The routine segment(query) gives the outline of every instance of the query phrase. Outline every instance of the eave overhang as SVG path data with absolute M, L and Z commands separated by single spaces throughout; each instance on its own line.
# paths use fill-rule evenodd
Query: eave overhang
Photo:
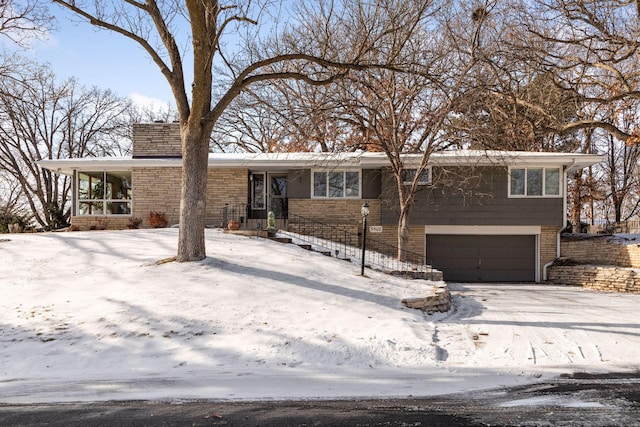
M 209 168 L 244 168 L 258 170 L 329 169 L 344 168 L 374 169 L 391 166 L 384 153 L 241 153 L 211 153 L 209 157 Z M 429 166 L 555 166 L 564 167 L 568 173 L 604 161 L 604 156 L 584 154 L 562 153 L 546 153 L 503 151 L 458 150 L 434 153 L 430 156 Z M 119 170 L 130 170 L 134 168 L 167 167 L 181 167 L 183 161 L 179 158 L 149 157 L 144 158 L 130 157 L 106 157 L 98 158 L 43 160 L 37 162 L 41 167 L 63 174 L 72 175 L 74 170 L 114 171 Z M 418 167 L 422 159 L 422 154 L 408 154 L 403 156 L 404 167 L 413 168 Z

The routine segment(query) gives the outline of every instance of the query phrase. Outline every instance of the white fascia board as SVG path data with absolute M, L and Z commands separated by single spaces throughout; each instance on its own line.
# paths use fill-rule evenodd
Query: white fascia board
M 541 235 L 541 226 L 500 226 L 466 225 L 425 225 L 425 232 L 428 236 L 430 234 L 445 235 Z
M 123 171 L 130 170 L 135 167 L 181 167 L 181 158 L 160 158 L 136 159 L 129 157 L 102 157 L 100 158 L 66 159 L 52 160 L 42 160 L 35 162 L 40 166 L 46 169 L 63 174 L 72 175 L 74 170 L 81 170 L 88 171 L 92 170 L 99 171 Z
M 261 153 L 257 154 L 245 153 L 211 153 L 209 157 L 208 168 L 230 168 L 279 169 L 314 169 L 357 168 L 368 169 L 386 167 L 391 165 L 385 153 Z M 431 166 L 563 166 L 570 172 L 602 161 L 605 157 L 596 155 L 557 153 L 544 153 L 470 150 L 460 150 L 456 151 L 433 153 L 428 161 Z M 182 163 L 181 158 L 160 158 L 103 157 L 97 158 L 42 160 L 36 163 L 42 167 L 57 172 L 72 175 L 74 170 L 128 170 L 135 167 L 180 167 Z M 403 161 L 407 167 L 416 167 L 422 159 L 422 154 L 403 155 Z

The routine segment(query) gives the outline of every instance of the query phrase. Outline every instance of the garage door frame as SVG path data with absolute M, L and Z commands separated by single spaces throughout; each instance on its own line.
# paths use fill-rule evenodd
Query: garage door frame
M 428 257 L 426 241 L 429 235 L 502 235 L 531 235 L 535 236 L 535 282 L 540 282 L 541 271 L 540 264 L 540 241 L 542 230 L 542 226 L 462 226 L 440 225 L 427 225 L 425 228 L 425 253 Z

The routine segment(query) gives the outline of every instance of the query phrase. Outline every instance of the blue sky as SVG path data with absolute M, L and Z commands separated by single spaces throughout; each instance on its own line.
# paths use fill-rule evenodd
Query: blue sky
M 85 86 L 97 86 L 103 89 L 111 89 L 123 96 L 132 96 L 140 98 L 150 98 L 158 102 L 175 104 L 168 84 L 157 67 L 143 50 L 134 42 L 118 34 L 96 29 L 89 24 L 70 20 L 71 14 L 54 7 L 53 11 L 57 18 L 58 29 L 50 35 L 49 40 L 34 42 L 28 55 L 41 62 L 49 62 L 59 78 L 75 77 Z

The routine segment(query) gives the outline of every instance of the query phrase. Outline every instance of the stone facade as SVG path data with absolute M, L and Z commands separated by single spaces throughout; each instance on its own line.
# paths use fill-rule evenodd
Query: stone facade
M 85 231 L 88 230 L 100 230 L 104 229 L 109 230 L 117 230 L 126 229 L 130 219 L 130 216 L 113 216 L 91 215 L 86 215 L 82 216 L 76 216 L 71 218 L 72 226 L 71 230 Z
M 156 167 L 154 168 L 134 168 L 132 172 L 132 216 L 144 219 L 140 227 L 148 227 L 145 220 L 151 211 L 164 212 L 170 225 L 174 225 L 179 223 L 181 168 L 177 167 Z M 207 226 L 223 226 L 223 209 L 226 204 L 234 206 L 239 205 L 246 205 L 248 198 L 248 169 L 210 169 L 208 173 L 206 216 L 205 222 Z M 85 231 L 99 219 L 106 219 L 107 229 L 125 229 L 129 221 L 129 216 L 115 216 L 101 217 L 90 215 L 72 217 L 72 226 Z
M 362 223 L 361 207 L 364 201 L 360 199 L 299 199 L 289 198 L 288 202 L 289 212 L 303 217 L 309 219 L 327 224 L 337 225 L 352 226 L 357 225 Z M 380 200 L 368 200 L 370 212 L 368 219 L 368 223 L 373 224 L 380 224 Z
M 174 225 L 179 223 L 179 218 L 181 175 L 181 168 L 177 167 L 169 168 L 157 168 L 135 168 L 132 172 L 132 186 L 133 202 L 132 215 L 143 219 L 142 227 L 147 227 L 146 219 L 151 211 L 164 212 L 170 225 Z
M 555 260 L 559 254 L 557 253 L 558 247 L 558 234 L 560 227 L 544 226 L 541 228 L 540 243 L 540 266 L 539 277 L 544 278 L 544 265 Z
M 206 224 L 209 226 L 226 227 L 223 223 L 223 209 L 226 204 L 239 210 L 245 209 L 248 202 L 249 184 L 247 169 L 210 169 L 207 182 Z M 246 217 L 242 219 L 246 222 Z
M 171 123 L 140 123 L 133 125 L 133 157 L 181 157 L 181 146 L 180 129 L 179 125 Z

